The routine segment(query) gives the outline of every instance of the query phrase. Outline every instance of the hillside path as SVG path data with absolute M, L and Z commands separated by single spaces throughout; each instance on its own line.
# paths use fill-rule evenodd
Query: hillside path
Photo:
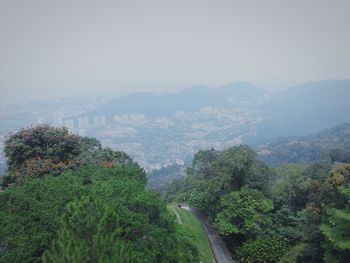
M 176 210 L 173 206 L 170 206 L 171 208 L 174 212 L 179 223 L 182 224 L 182 220 L 180 216 Z
M 210 225 L 208 221 L 206 216 L 199 212 L 194 209 L 193 209 L 186 205 L 182 205 L 181 207 L 186 210 L 190 211 L 199 219 L 208 238 L 216 263 L 234 263 L 230 254 L 224 243 L 217 233 Z

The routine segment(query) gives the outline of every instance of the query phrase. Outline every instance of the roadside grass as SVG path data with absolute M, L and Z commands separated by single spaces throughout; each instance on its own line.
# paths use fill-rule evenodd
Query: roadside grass
M 187 231 L 191 231 L 192 235 L 193 234 L 198 251 L 201 262 L 206 263 L 210 263 L 214 262 L 214 260 L 211 249 L 209 243 L 209 242 L 201 224 L 198 220 L 194 214 L 189 211 L 183 209 L 173 205 L 169 207 L 170 211 L 175 214 L 173 209 L 175 209 L 180 217 L 181 219 L 182 224 L 185 228 Z

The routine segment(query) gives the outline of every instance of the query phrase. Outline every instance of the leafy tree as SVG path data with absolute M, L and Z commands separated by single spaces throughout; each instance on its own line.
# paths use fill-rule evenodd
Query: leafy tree
M 40 125 L 33 128 L 23 129 L 15 134 L 11 134 L 6 140 L 4 150 L 8 166 L 7 179 L 3 183 L 4 187 L 13 182 L 22 180 L 25 176 L 36 177 L 41 177 L 48 174 L 59 175 L 64 171 L 70 169 L 77 169 L 84 166 L 94 164 L 102 164 L 107 167 L 111 167 L 115 165 L 133 165 L 138 167 L 127 154 L 106 148 L 102 148 L 100 142 L 93 138 L 82 137 L 68 132 L 67 128 L 57 128 L 46 125 Z
M 66 128 L 54 128 L 46 125 L 42 125 L 34 128 L 24 129 L 17 133 L 12 135 L 6 139 L 4 149 L 6 156 L 8 165 L 10 169 L 16 169 L 22 166 L 26 160 L 37 159 L 51 159 L 57 163 L 61 161 L 68 160 L 79 154 L 81 149 L 80 144 L 80 137 L 73 134 L 70 134 Z
M 222 235 L 238 234 L 242 234 L 248 237 L 253 237 L 262 233 L 265 226 L 269 224 L 271 220 L 267 213 L 272 210 L 273 206 L 272 201 L 264 197 L 264 195 L 259 191 L 245 186 L 239 191 L 232 192 L 223 196 L 221 199 L 221 205 L 222 209 L 217 216 L 214 225 Z
M 294 211 L 304 208 L 308 200 L 308 193 L 311 181 L 309 177 L 305 174 L 303 172 L 305 168 L 305 165 L 295 164 L 286 164 L 274 168 L 274 173 L 275 175 L 273 179 L 270 183 L 270 195 L 277 207 L 286 206 L 290 207 Z
M 331 237 L 332 231 L 326 231 L 331 229 L 332 222 L 336 221 L 335 212 L 338 209 L 345 209 L 348 202 L 345 195 L 340 191 L 343 187 L 347 187 L 350 181 L 350 164 L 343 164 L 334 167 L 327 178 L 323 181 L 315 180 L 312 183 L 308 202 L 305 209 L 308 218 L 308 222 L 306 232 L 307 247 L 305 250 L 303 255 L 299 257 L 299 262 L 322 262 L 324 259 L 332 263 L 332 259 L 330 251 L 336 251 L 328 240 L 326 233 Z
M 286 204 L 279 209 L 271 213 L 272 220 L 272 224 L 268 227 L 264 229 L 264 235 L 277 238 L 282 239 L 288 240 L 289 244 L 292 245 L 297 244 L 303 237 L 304 226 L 305 222 L 305 218 L 301 214 L 301 212 L 297 213 L 293 212 Z
M 63 128 L 56 128 L 45 125 L 40 125 L 34 128 L 23 129 L 15 134 L 11 134 L 6 140 L 4 150 L 7 161 L 8 169 L 8 176 L 13 178 L 13 181 L 19 181 L 25 176 L 40 177 L 48 173 L 59 174 L 64 170 L 76 167 L 79 164 L 73 159 L 81 153 L 83 148 L 94 148 L 99 146 L 96 140 L 89 140 L 89 147 L 82 145 L 88 141 L 76 135 L 69 133 L 67 129 Z M 8 185 L 4 184 L 2 185 L 6 187 Z
M 246 241 L 238 250 L 238 254 L 239 262 L 246 263 L 273 263 L 278 262 L 287 251 L 288 247 L 286 240 L 275 238 L 258 238 L 258 239 Z
M 309 164 L 305 169 L 304 168 L 303 174 L 313 180 L 316 180 L 321 182 L 326 180 L 327 179 L 332 168 L 331 162 L 324 160 L 322 161 L 321 161 Z
M 298 259 L 300 256 L 304 251 L 306 247 L 306 244 L 302 242 L 289 248 L 287 252 L 283 255 L 278 262 L 279 263 L 294 263 L 298 262 Z
M 81 194 L 83 190 L 80 184 L 80 178 L 72 175 L 72 173 L 67 171 L 59 177 L 47 176 L 41 179 L 28 178 L 20 185 L 14 185 L 5 189 L 4 193 L 0 193 L 0 246 L 1 250 L 0 257 L 0 262 L 39 262 L 41 254 L 49 247 L 52 240 L 55 236 L 55 232 L 59 229 L 62 215 L 66 205 Z
M 51 262 L 61 255 L 67 256 L 66 262 L 78 261 L 86 256 L 86 251 L 91 251 L 103 262 L 110 262 L 104 260 L 101 254 L 106 253 L 114 257 L 130 256 L 130 260 L 136 262 L 190 262 L 196 259 L 195 249 L 192 242 L 192 249 L 186 248 L 181 242 L 185 241 L 190 248 L 191 241 L 179 230 L 174 218 L 167 210 L 165 204 L 156 193 L 146 190 L 145 185 L 145 173 L 139 168 L 131 164 L 114 166 L 110 168 L 102 165 L 86 167 L 73 171 L 68 170 L 57 176 L 47 175 L 41 178 L 25 177 L 21 184 L 10 185 L 0 196 L 0 246 L 1 252 L 0 262 L 39 262 L 45 250 L 50 249 L 44 259 Z M 96 241 L 92 247 L 86 245 L 87 240 L 82 233 Z M 109 226 L 114 225 L 117 229 L 115 235 L 109 236 L 106 232 L 111 233 Z M 112 254 L 110 246 L 105 246 L 109 241 L 117 254 Z M 108 224 L 103 218 L 109 219 Z
M 201 150 L 197 152 L 194 156 L 192 164 L 193 173 L 194 171 L 198 177 L 204 178 L 208 178 L 212 176 L 212 172 L 211 165 L 216 159 L 217 161 L 218 153 L 214 148 L 209 149 L 211 150 Z
M 217 151 L 213 149 L 198 152 L 195 156 L 191 168 L 187 170 L 188 177 L 176 180 L 167 188 L 168 195 L 168 199 L 183 200 L 189 201 L 191 205 L 204 212 L 208 215 L 210 220 L 214 219 L 216 215 L 220 210 L 220 198 L 227 193 L 238 190 L 245 185 L 257 188 L 263 191 L 267 191 L 267 185 L 270 175 L 270 171 L 268 167 L 256 159 L 256 154 L 252 149 L 245 145 L 232 147 L 222 151 Z

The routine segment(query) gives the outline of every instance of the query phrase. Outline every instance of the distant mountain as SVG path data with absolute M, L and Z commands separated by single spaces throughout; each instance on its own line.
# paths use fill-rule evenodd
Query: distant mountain
M 271 93 L 269 98 L 260 108 L 264 113 L 264 121 L 259 128 L 261 137 L 270 138 L 276 136 L 297 136 L 310 134 L 350 121 L 350 105 L 349 101 L 350 95 L 350 80 L 329 80 L 325 81 L 313 82 L 303 84 L 284 90 Z
M 255 147 L 258 151 L 258 154 L 261 159 L 271 164 L 290 163 L 307 163 L 317 161 L 325 158 L 329 158 L 333 161 L 337 161 L 341 162 L 350 161 L 350 123 L 345 123 L 335 127 L 310 136 L 302 137 L 295 137 L 281 138 L 268 141 Z
M 90 120 L 94 120 L 94 116 L 105 116 L 109 123 L 114 115 L 138 113 L 145 114 L 147 118 L 170 117 L 177 111 L 183 111 L 189 113 L 195 112 L 206 106 L 229 109 L 241 108 L 245 113 L 261 117 L 261 121 L 256 121 L 249 126 L 257 132 L 249 135 L 248 129 L 243 139 L 243 143 L 258 143 L 266 139 L 282 136 L 304 136 L 350 121 L 350 80 L 326 80 L 301 84 L 291 88 L 274 92 L 269 92 L 259 89 L 248 82 L 236 82 L 215 88 L 211 88 L 207 86 L 196 86 L 184 89 L 176 93 L 159 95 L 145 92 L 133 94 L 124 97 L 114 98 L 103 104 L 98 105 L 96 109 L 78 116 L 83 117 L 89 116 Z
M 239 144 L 259 145 L 276 137 L 301 136 L 307 136 L 343 123 L 350 123 L 350 80 L 329 80 L 306 83 L 284 90 L 269 92 L 260 89 L 246 82 L 237 82 L 215 88 L 204 86 L 197 86 L 184 89 L 176 93 L 159 95 L 145 92 L 117 98 L 112 98 L 107 102 L 97 105 L 95 109 L 64 120 L 64 124 L 82 135 L 97 137 L 107 146 L 125 151 L 146 168 L 150 170 L 171 164 L 176 160 L 185 161 L 190 158 L 200 149 L 211 148 L 222 149 Z M 325 151 L 320 152 L 318 147 L 313 144 L 304 146 L 300 144 L 290 145 L 285 149 L 282 143 L 280 149 L 277 144 L 275 148 L 277 154 L 266 157 L 271 163 L 289 161 L 294 162 L 319 160 Z M 185 113 L 174 115 L 178 110 Z M 325 150 L 339 147 L 333 145 Z M 112 116 L 129 114 L 128 116 Z M 145 114 L 146 118 L 141 115 L 130 114 Z
M 99 106 L 94 111 L 87 113 L 90 115 L 103 115 L 109 118 L 114 115 L 136 113 L 142 113 L 149 117 L 165 117 L 170 116 L 177 111 L 183 111 L 190 112 L 197 111 L 204 106 L 227 107 L 231 107 L 236 105 L 243 101 L 256 101 L 262 98 L 267 93 L 246 82 L 234 82 L 234 83 L 216 88 L 211 88 L 207 86 L 196 86 L 184 89 L 174 94 L 163 94 L 159 95 L 145 92 L 132 94 L 128 96 L 113 99 Z

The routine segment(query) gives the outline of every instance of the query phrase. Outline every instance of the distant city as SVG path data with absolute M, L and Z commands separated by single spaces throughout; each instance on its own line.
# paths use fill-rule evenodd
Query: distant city
M 83 136 L 94 137 L 100 140 L 104 146 L 126 152 L 147 171 L 156 170 L 175 164 L 182 166 L 190 163 L 195 153 L 201 149 L 214 148 L 218 150 L 243 143 L 252 143 L 276 136 L 307 135 L 349 121 L 350 111 L 348 102 L 350 81 L 326 81 L 305 84 L 301 86 L 278 92 L 270 93 L 263 91 L 247 83 L 235 83 L 217 88 L 200 87 L 185 89 L 175 94 L 170 94 L 161 96 L 149 94 L 137 94 L 119 98 L 94 97 L 86 98 L 72 98 L 65 100 L 48 101 L 0 107 L 0 167 L 3 171 L 5 161 L 3 151 L 3 144 L 6 137 L 10 132 L 15 132 L 22 128 L 39 124 L 47 124 L 58 127 L 66 127 L 72 132 Z M 325 121 L 323 111 L 333 115 Z M 298 111 L 307 112 L 299 115 Z M 195 100 L 199 95 L 201 100 Z M 332 101 L 337 102 L 331 106 Z M 333 96 L 332 100 L 328 99 Z
M 228 109 L 209 106 L 204 107 L 195 112 L 176 111 L 172 117 L 162 117 L 152 118 L 143 113 L 114 115 L 109 119 L 104 115 L 76 117 L 82 113 L 80 108 L 69 108 L 67 104 L 64 110 L 56 109 L 47 110 L 43 107 L 42 111 L 23 113 L 19 111 L 1 112 L 4 119 L 18 116 L 23 114 L 27 116 L 23 122 L 17 121 L 15 126 L 3 126 L 4 121 L 1 128 L 1 146 L 7 134 L 23 127 L 39 124 L 47 124 L 58 127 L 66 127 L 72 132 L 84 136 L 95 137 L 102 141 L 103 145 L 118 150 L 124 151 L 130 155 L 147 170 L 159 169 L 173 164 L 184 165 L 190 161 L 194 153 L 200 149 L 214 147 L 218 149 L 242 143 L 242 137 L 249 135 L 256 136 L 255 124 L 263 121 L 260 116 L 243 108 Z M 4 161 L 2 154 L 2 162 Z
M 200 149 L 214 147 L 218 149 L 242 143 L 243 136 L 256 136 L 256 124 L 262 121 L 262 117 L 251 109 L 253 105 L 248 102 L 242 102 L 232 108 L 205 106 L 194 112 L 176 111 L 170 116 L 164 116 L 160 113 L 158 117 L 150 116 L 142 112 L 108 115 L 94 115 L 93 111 L 100 105 L 106 103 L 105 99 L 87 98 L 76 98 L 69 101 L 55 101 L 54 103 L 40 102 L 23 105 L 19 108 L 14 106 L 9 108 L 2 108 L 0 114 L 1 121 L 0 134 L 0 143 L 1 157 L 0 162 L 5 163 L 2 151 L 3 142 L 9 132 L 14 132 L 24 127 L 33 126 L 37 124 L 47 124 L 58 127 L 66 127 L 72 132 L 83 136 L 96 137 L 106 146 L 116 150 L 124 151 L 137 161 L 146 171 L 157 169 L 175 164 L 182 165 L 190 163 L 194 153 Z M 229 103 L 234 101 L 234 97 L 227 97 Z

